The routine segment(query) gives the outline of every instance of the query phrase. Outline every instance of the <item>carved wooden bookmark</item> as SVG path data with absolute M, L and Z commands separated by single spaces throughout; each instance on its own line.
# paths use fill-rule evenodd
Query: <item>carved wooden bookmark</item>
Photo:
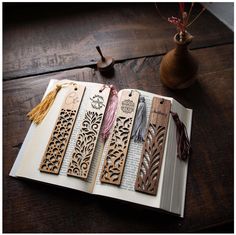
M 69 140 L 74 124 L 79 108 L 84 93 L 85 87 L 81 85 L 72 84 L 67 88 L 68 92 L 63 104 L 59 115 L 49 141 L 45 152 L 41 162 L 39 170 L 42 172 L 45 172 L 55 174 L 59 174 L 62 163 L 64 156 Z
M 135 91 L 128 91 L 126 90 L 122 92 L 120 101 L 119 101 L 116 119 L 112 133 L 112 136 L 108 145 L 108 150 L 106 158 L 105 158 L 103 167 L 100 178 L 101 182 L 118 185 L 120 185 L 122 177 L 129 145 L 133 124 L 133 122 L 135 115 L 139 97 L 139 93 Z
M 137 191 L 153 195 L 156 195 L 158 186 L 163 156 L 165 144 L 166 135 L 168 126 L 169 116 L 171 106 L 171 102 L 169 100 L 165 100 L 160 98 L 154 97 L 152 103 L 151 111 L 149 120 L 148 129 L 146 135 L 145 142 L 143 148 L 140 162 L 136 180 L 135 189 Z
M 86 179 L 88 176 L 89 171 L 92 159 L 95 149 L 99 133 L 103 119 L 104 114 L 110 92 L 110 88 L 105 88 L 96 91 L 94 95 L 90 99 L 88 104 L 88 108 L 85 114 L 80 131 L 79 132 L 75 148 L 68 169 L 67 175 L 74 176 Z

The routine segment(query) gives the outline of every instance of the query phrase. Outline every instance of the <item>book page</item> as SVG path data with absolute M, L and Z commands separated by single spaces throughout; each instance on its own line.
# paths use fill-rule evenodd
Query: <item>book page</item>
M 180 214 L 182 218 L 184 215 L 184 208 L 185 200 L 187 177 L 188 163 L 188 159 L 187 161 L 183 161 L 176 157 L 175 160 L 176 160 L 174 173 L 173 180 L 172 195 L 170 211 Z M 176 112 L 180 113 L 179 117 L 185 125 L 189 139 L 190 139 L 191 134 L 192 114 L 192 110 L 190 109 L 186 109 L 184 110 L 183 106 L 176 101 L 174 101 L 174 106 L 175 108 L 174 112 Z M 172 136 L 172 139 L 176 140 L 175 136 Z M 177 151 L 175 149 L 176 153 L 177 155 Z
M 176 155 L 171 156 L 174 161 L 170 161 L 167 156 L 176 151 L 175 126 L 172 119 L 170 117 L 167 132 L 167 138 L 163 157 L 157 194 L 156 196 L 141 193 L 134 190 L 135 183 L 140 159 L 143 146 L 143 143 L 136 143 L 131 139 L 128 152 L 121 185 L 117 186 L 108 184 L 101 184 L 100 179 L 100 175 L 104 160 L 106 156 L 109 140 L 106 143 L 105 148 L 103 141 L 100 136 L 98 139 L 89 174 L 87 181 L 75 177 L 67 176 L 67 170 L 70 159 L 75 146 L 76 141 L 82 120 L 86 111 L 87 101 L 93 92 L 94 87 L 102 86 L 102 84 L 83 82 L 77 82 L 86 87 L 84 95 L 65 155 L 64 160 L 59 175 L 45 173 L 39 172 L 39 166 L 58 115 L 66 92 L 62 89 L 58 94 L 56 99 L 44 121 L 38 126 L 32 124 L 29 130 L 19 153 L 10 173 L 11 176 L 26 178 L 60 186 L 74 189 L 119 199 L 156 208 L 161 208 L 179 214 L 183 215 L 184 203 L 186 186 L 187 172 L 187 163 L 179 162 L 179 159 L 176 160 Z M 139 90 L 140 94 L 145 97 L 147 109 L 147 121 L 149 117 L 153 96 L 162 97 L 171 101 L 173 105 L 171 109 L 179 114 L 180 118 L 186 125 L 189 136 L 190 134 L 191 126 L 192 110 L 186 109 L 172 98 L 161 96 Z M 53 85 L 58 80 L 51 80 L 45 94 L 50 91 Z M 120 98 L 121 90 L 118 94 Z
M 135 143 L 132 139 L 130 142 L 128 153 L 123 174 L 121 185 L 119 186 L 101 183 L 100 180 L 100 176 L 103 165 L 103 163 L 107 153 L 109 141 L 111 137 L 110 135 L 108 140 L 105 145 L 96 181 L 93 192 L 95 194 L 111 197 L 144 205 L 152 207 L 159 208 L 160 202 L 161 190 L 158 188 L 158 192 L 156 196 L 145 194 L 138 192 L 136 192 L 134 188 L 138 169 L 139 163 L 141 156 L 143 145 L 143 143 Z M 139 90 L 140 94 L 145 97 L 145 99 L 147 110 L 147 120 L 149 119 L 150 109 L 151 109 L 152 99 L 154 96 L 158 97 L 162 97 L 171 101 L 172 102 L 172 98 L 160 96 L 147 92 L 141 91 Z M 162 183 L 161 182 L 163 177 L 161 172 L 160 178 L 159 185 L 161 187 Z
M 11 176 L 22 177 L 43 182 L 88 192 L 92 192 L 93 185 L 97 171 L 97 169 L 100 153 L 103 149 L 103 143 L 100 137 L 98 140 L 92 161 L 88 177 L 86 181 L 76 177 L 67 176 L 67 169 L 76 143 L 79 130 L 86 111 L 87 102 L 92 94 L 94 93 L 94 89 L 98 89 L 98 86 L 102 86 L 102 84 L 83 82 L 76 82 L 79 84 L 86 86 L 86 88 L 74 126 L 67 148 L 59 175 L 50 174 L 39 171 L 39 167 L 48 142 L 60 111 L 60 108 L 63 102 L 66 92 L 66 88 L 61 89 L 43 122 L 39 125 L 32 124 L 23 144 L 20 152 L 10 174 Z M 58 80 L 53 80 L 49 83 L 51 88 L 54 83 Z M 51 89 L 47 89 L 48 92 Z
M 184 161 L 180 160 L 177 156 L 176 126 L 171 116 L 170 118 L 169 125 L 170 131 L 167 136 L 167 149 L 165 161 L 164 172 L 163 171 L 165 181 L 163 181 L 162 190 L 161 203 L 160 207 L 163 209 L 179 215 L 183 216 L 185 193 L 186 186 L 187 174 L 188 161 Z M 185 124 L 187 131 L 189 138 L 190 136 L 191 127 L 192 119 L 192 110 L 184 108 L 181 104 L 174 100 L 173 99 L 172 111 L 178 113 L 179 119 Z
M 24 155 L 23 154 L 25 151 L 27 144 L 30 140 L 33 133 L 32 129 L 34 129 L 34 127 L 32 124 L 29 129 L 22 145 L 19 152 L 17 157 L 13 165 L 9 174 L 10 176 L 15 177 L 16 177 L 16 173 L 22 160 Z M 53 85 L 56 81 L 55 79 L 51 79 L 49 83 L 47 88 L 43 97 L 44 98 L 48 92 L 52 89 Z

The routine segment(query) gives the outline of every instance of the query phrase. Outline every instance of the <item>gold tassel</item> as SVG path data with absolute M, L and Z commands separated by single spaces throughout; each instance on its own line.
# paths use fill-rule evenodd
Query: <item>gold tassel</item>
M 33 122 L 37 125 L 41 123 L 44 118 L 47 114 L 54 101 L 56 97 L 58 92 L 59 92 L 62 87 L 62 85 L 56 85 L 56 88 L 55 88 L 47 94 L 47 96 L 35 107 L 27 114 L 27 117 Z

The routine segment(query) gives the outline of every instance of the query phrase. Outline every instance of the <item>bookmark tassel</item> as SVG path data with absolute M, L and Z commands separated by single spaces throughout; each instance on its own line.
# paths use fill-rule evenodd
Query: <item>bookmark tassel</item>
M 176 130 L 177 148 L 177 157 L 184 161 L 187 160 L 187 159 L 191 153 L 191 148 L 190 141 L 188 137 L 186 127 L 183 122 L 180 121 L 178 114 L 171 111 L 172 116 L 174 121 L 176 125 Z
M 33 122 L 37 125 L 41 123 L 44 118 L 47 114 L 55 99 L 58 93 L 62 87 L 62 85 L 57 85 L 53 90 L 49 92 L 45 98 L 35 107 L 27 114 L 27 117 Z
M 146 106 L 145 99 L 144 97 L 140 97 L 138 106 L 136 115 L 131 138 L 134 138 L 134 142 L 142 142 L 144 141 L 145 129 L 147 121 Z
M 103 125 L 101 131 L 101 135 L 105 142 L 108 137 L 110 133 L 110 129 L 111 129 L 113 124 L 115 120 L 115 115 L 117 108 L 118 102 L 118 98 L 117 91 L 113 85 L 111 85 L 110 88 L 111 88 L 111 92 L 107 106 L 103 122 Z

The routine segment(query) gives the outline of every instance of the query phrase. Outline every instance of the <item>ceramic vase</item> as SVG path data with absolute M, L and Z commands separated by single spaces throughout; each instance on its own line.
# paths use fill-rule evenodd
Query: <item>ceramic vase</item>
M 188 49 L 188 45 L 192 42 L 193 37 L 187 32 L 181 41 L 180 39 L 180 35 L 176 34 L 174 37 L 174 41 L 176 45 L 174 49 L 168 52 L 163 58 L 160 65 L 160 78 L 163 84 L 168 87 L 172 89 L 183 89 L 188 87 L 192 85 L 196 79 L 196 75 L 198 68 L 198 62 L 192 54 Z

